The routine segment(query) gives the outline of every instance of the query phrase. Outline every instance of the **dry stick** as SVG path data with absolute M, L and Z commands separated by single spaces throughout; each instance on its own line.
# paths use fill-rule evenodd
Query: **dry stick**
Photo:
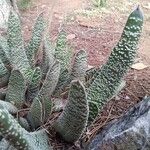
M 101 124 L 97 126 L 93 127 L 93 129 L 92 130 L 88 130 L 88 137 L 86 143 L 88 143 L 96 134 L 98 130 L 99 130 L 108 123 L 108 121 L 110 118 L 112 114 L 111 114 L 114 107 L 114 102 L 111 107 L 108 115 L 107 116 L 105 121 Z M 87 135 L 86 133 L 82 138 L 85 139 Z
M 109 113 L 106 119 L 101 125 L 94 128 L 91 132 L 91 138 L 95 136 L 98 130 L 100 130 L 102 127 L 106 125 L 106 123 L 108 123 L 109 118 L 110 120 L 111 115 L 114 105 L 115 104 L 113 104 L 110 109 Z M 89 138 L 89 140 L 90 140 L 90 139 Z
M 127 88 L 126 87 L 127 92 L 128 92 L 133 96 L 134 96 L 136 100 L 137 98 L 138 102 L 140 99 L 132 92 Z
M 149 92 L 139 81 L 140 86 L 141 86 L 145 93 L 149 94 Z

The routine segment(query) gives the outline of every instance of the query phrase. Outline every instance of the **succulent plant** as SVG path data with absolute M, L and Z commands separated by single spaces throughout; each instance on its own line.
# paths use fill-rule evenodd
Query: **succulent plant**
M 81 82 L 77 80 L 76 82 L 76 80 L 71 83 L 71 85 L 70 90 L 68 98 L 68 102 L 63 112 L 55 123 L 54 128 L 55 126 L 56 131 L 60 133 L 61 135 L 66 141 L 71 142 L 78 140 L 79 138 L 82 134 L 85 129 L 86 125 L 87 125 L 88 117 L 89 110 L 88 105 L 87 97 L 85 89 Z M 73 123 L 70 123 L 71 122 Z
M 132 64 L 136 55 L 137 46 L 140 36 L 142 29 L 143 21 L 143 17 L 142 13 L 139 8 L 138 6 L 137 9 L 132 12 L 129 16 L 126 24 L 123 30 L 123 32 L 120 39 L 118 43 L 114 48 L 110 55 L 108 60 L 104 66 L 98 71 L 97 70 L 96 76 L 90 86 L 88 90 L 88 100 L 90 103 L 93 102 L 96 103 L 95 105 L 92 104 L 90 108 L 89 120 L 93 120 L 97 116 L 99 111 L 97 111 L 94 113 L 93 109 L 97 109 L 97 107 L 101 110 L 103 106 L 115 93 L 121 83 L 122 79 L 127 72 L 129 68 Z
M 1 36 L 0 45 L 0 97 L 4 100 L 0 100 L 0 137 L 1 135 L 0 147 L 3 145 L 12 145 L 12 149 L 27 149 L 34 150 L 41 149 L 46 150 L 50 149 L 48 142 L 48 137 L 44 129 L 36 131 L 38 127 L 44 124 L 47 120 L 51 113 L 57 110 L 63 109 L 63 111 L 53 125 L 54 129 L 58 132 L 65 141 L 70 142 L 75 142 L 81 137 L 86 128 L 97 116 L 105 103 L 119 91 L 123 86 L 122 79 L 130 66 L 133 62 L 136 53 L 137 45 L 140 35 L 142 27 L 143 19 L 140 9 L 138 8 L 132 12 L 127 21 L 120 40 L 113 50 L 106 64 L 101 68 L 94 68 L 90 70 L 87 70 L 87 55 L 85 51 L 81 50 L 76 53 L 70 67 L 69 64 L 72 56 L 71 52 L 66 51 L 65 47 L 66 43 L 66 37 L 64 31 L 61 31 L 55 47 L 52 46 L 48 35 L 43 35 L 46 26 L 43 18 L 43 14 L 40 14 L 34 26 L 31 39 L 27 45 L 25 46 L 21 31 L 20 19 L 14 11 L 11 11 L 8 22 L 8 30 L 7 39 Z M 57 99 L 63 99 L 65 94 L 67 103 L 65 107 L 54 106 Z M 39 59 L 39 53 L 41 54 Z
M 12 148 L 12 149 L 25 150 L 29 149 L 34 150 L 39 150 L 41 149 L 46 150 L 50 149 L 50 147 L 48 143 L 48 137 L 45 130 L 41 130 L 36 132 L 30 132 L 30 133 L 20 126 L 19 124 L 11 115 L 5 108 L 0 105 L 0 132 L 3 137 L 7 140 L 9 144 L 10 144 L 15 148 Z
M 37 20 L 33 29 L 32 36 L 30 42 L 25 46 L 21 31 L 20 19 L 17 14 L 11 10 L 8 22 L 8 33 L 7 39 L 1 37 L 2 41 L 1 42 L 0 60 L 1 64 L 0 77 L 6 82 L 1 82 L 1 94 L 4 101 L 0 101 L 1 110 L 6 111 L 8 116 L 12 115 L 16 118 L 15 124 L 21 123 L 19 127 L 23 132 L 24 128 L 34 131 L 43 124 L 51 113 L 53 104 L 52 105 L 51 97 L 60 78 L 60 71 L 62 71 L 59 64 L 63 63 L 64 70 L 68 69 L 66 64 L 69 58 L 67 51 L 63 55 L 67 59 L 65 63 L 62 62 L 65 60 L 59 60 L 62 63 L 59 63 L 56 59 L 57 58 L 62 45 L 61 46 L 59 42 L 59 38 L 55 48 L 58 53 L 53 53 L 56 52 L 52 48 L 47 36 L 43 37 L 42 33 L 43 33 L 45 27 L 45 23 L 43 18 L 43 14 L 40 14 Z M 40 48 L 42 40 L 43 42 L 43 50 L 42 48 L 43 57 L 42 62 L 37 65 L 35 61 L 36 61 L 36 57 Z M 84 129 L 87 121 L 88 115 L 85 114 L 84 125 L 79 132 L 78 136 L 80 136 Z M 5 138 L 5 133 L 1 131 L 2 136 L 8 143 L 12 140 Z M 29 110 L 23 112 L 23 118 L 20 112 L 23 108 L 28 109 L 29 106 Z M 86 99 L 84 96 L 84 100 L 87 105 Z M 85 55 L 86 55 L 84 51 L 80 51 Z M 2 89 L 6 89 L 4 93 Z M 12 135 L 12 139 L 16 139 Z M 8 118 L 14 120 L 12 117 Z M 15 144 L 14 146 L 19 149 Z M 88 104 L 87 106 L 84 108 L 88 108 Z M 79 137 L 74 138 L 78 139 Z M 80 87 L 84 88 L 83 86 Z
M 11 73 L 9 80 L 7 91 L 5 99 L 8 103 L 9 102 L 13 103 L 16 107 L 20 109 L 22 104 L 25 102 L 25 96 L 26 88 L 26 84 L 25 80 L 23 76 L 19 70 L 12 70 Z

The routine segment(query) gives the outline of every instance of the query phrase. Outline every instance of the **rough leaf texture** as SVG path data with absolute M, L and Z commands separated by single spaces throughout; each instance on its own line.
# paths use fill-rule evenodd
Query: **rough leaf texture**
M 67 44 L 66 33 L 62 30 L 61 30 L 58 36 L 58 37 L 55 50 L 55 55 L 56 59 L 58 59 L 61 65 L 61 72 L 63 72 L 66 68 L 67 70 L 69 65 L 70 65 L 72 53 L 71 49 L 69 49 L 67 48 Z
M 39 91 L 41 81 L 42 77 L 42 73 L 40 68 L 38 67 L 36 67 L 33 72 L 31 76 L 30 74 L 31 78 L 31 79 L 28 84 L 28 90 L 27 99 L 31 101 L 36 97 Z
M 87 55 L 85 51 L 83 50 L 81 50 L 77 53 L 76 53 L 72 67 L 71 72 L 71 78 L 74 79 L 80 79 L 82 81 L 86 80 L 85 79 L 85 75 L 87 68 Z
M 11 11 L 9 16 L 8 23 L 8 44 L 11 51 L 10 58 L 12 59 L 10 60 L 13 67 L 13 68 L 18 69 L 25 75 L 26 72 L 30 67 L 27 57 L 25 52 L 23 39 L 22 37 L 20 21 L 19 17 L 15 12 Z
M 43 13 L 41 13 L 38 17 L 34 26 L 32 36 L 30 41 L 29 42 L 29 43 L 26 48 L 26 53 L 29 61 L 31 65 L 32 66 L 34 62 L 35 55 L 36 55 L 38 50 L 39 50 L 41 42 L 42 42 L 42 38 L 45 26 L 45 22 L 44 20 Z
M 59 77 L 60 73 L 60 66 L 59 62 L 56 61 L 52 67 L 51 70 L 50 68 L 47 74 L 44 82 L 42 88 L 41 86 L 41 90 L 39 92 L 38 96 L 43 105 L 43 121 L 46 121 L 51 112 L 52 107 L 52 103 L 50 99 L 53 92 L 58 82 Z
M 8 139 L 10 143 L 15 147 L 20 150 L 21 149 L 27 149 L 28 145 L 28 144 L 27 140 L 23 137 L 23 135 L 25 132 L 26 131 L 22 128 L 20 126 L 14 118 L 9 114 L 7 110 L 2 107 L 0 107 L 0 133 L 2 133 L 2 135 L 7 141 Z
M 31 106 L 31 108 L 27 116 L 28 119 L 34 129 L 41 125 L 47 118 L 51 112 L 52 107 L 52 103 L 50 99 L 51 95 L 53 92 L 57 84 L 60 72 L 60 64 L 57 62 L 56 61 L 50 70 L 49 68 L 49 70 L 44 81 L 42 86 L 37 96 L 35 97 Z
M 17 114 L 18 110 L 14 105 L 8 102 L 0 100 L 0 106 L 6 108 L 4 109 L 9 110 L 7 111 L 11 114 Z
M 142 29 L 143 19 L 142 13 L 138 7 L 137 9 L 132 12 L 129 17 L 126 24 L 120 39 L 118 43 L 114 48 L 106 64 L 104 65 L 99 73 L 95 79 L 90 86 L 88 92 L 88 100 L 96 102 L 100 110 L 101 110 L 103 105 L 115 94 L 115 92 L 120 84 L 121 80 L 133 62 L 136 54 L 137 46 L 141 32 Z M 89 120 L 93 120 L 94 119 L 91 115 L 91 113 L 90 112 Z M 92 108 L 89 109 L 92 111 Z M 97 114 L 94 115 L 97 116 Z
M 79 139 L 83 132 L 85 128 L 87 123 L 88 113 L 88 104 L 85 89 L 81 82 L 79 81 L 73 81 L 71 85 L 70 91 L 68 99 L 68 102 L 64 110 L 56 122 L 54 126 L 56 130 L 63 138 L 64 139 L 69 142 L 74 142 Z
M 30 110 L 27 115 L 27 119 L 30 125 L 32 130 L 34 130 L 42 124 L 43 111 L 43 107 L 41 102 L 40 101 L 38 97 L 35 97 L 32 103 Z
M 55 61 L 54 56 L 54 50 L 55 50 L 52 45 L 52 44 L 49 40 L 47 36 L 44 40 L 43 51 L 43 58 L 42 62 L 41 67 L 43 74 L 43 76 L 44 78 L 49 69 L 51 69 L 51 68 Z
M 2 107 L 0 107 L 0 132 L 5 139 L 18 150 L 51 150 L 51 148 L 49 144 L 48 143 L 48 137 L 45 131 L 46 130 L 41 130 L 29 133 L 30 132 L 28 132 L 18 124 L 18 122 L 9 114 L 7 110 Z
M 21 108 L 22 105 L 25 101 L 26 84 L 25 80 L 23 76 L 19 70 L 13 70 L 11 73 L 11 75 L 9 79 L 8 90 L 7 88 L 6 99 L 5 97 L 6 101 L 13 103 L 17 108 Z
M 59 80 L 55 90 L 54 94 L 56 97 L 60 97 L 60 94 L 65 93 L 69 90 L 66 89 L 68 89 L 72 80 L 76 80 L 77 79 L 84 82 L 85 80 L 85 76 L 87 68 L 87 55 L 85 51 L 83 50 L 81 50 L 77 52 L 74 58 L 73 65 L 72 63 L 71 68 L 69 72 L 68 69 L 64 70 L 65 71 L 61 72 Z

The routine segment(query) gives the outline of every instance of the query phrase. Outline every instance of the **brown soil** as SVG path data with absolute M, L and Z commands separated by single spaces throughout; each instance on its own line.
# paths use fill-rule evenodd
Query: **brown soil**
M 109 12 L 105 11 L 99 15 L 95 15 L 91 17 L 79 14 L 72 13 L 74 10 L 81 9 L 90 9 L 89 4 L 86 0 L 77 0 L 73 1 L 69 0 L 59 0 L 59 4 L 55 7 L 51 29 L 50 34 L 52 40 L 55 40 L 57 36 L 59 28 L 62 24 L 64 29 L 71 38 L 68 38 L 68 42 L 76 52 L 78 49 L 85 49 L 88 53 L 88 61 L 90 65 L 96 66 L 100 66 L 105 63 L 112 49 L 117 42 L 119 38 L 125 22 L 129 13 L 129 11 L 126 12 L 124 11 L 120 13 L 120 11 L 112 8 L 109 9 Z M 117 99 L 111 100 L 105 107 L 102 112 L 100 116 L 90 129 L 86 134 L 84 140 L 88 141 L 106 124 L 111 120 L 118 118 L 132 106 L 138 102 L 146 95 L 150 95 L 150 67 L 140 70 L 131 69 L 125 77 L 126 85 L 119 95 Z M 28 41 L 30 37 L 31 33 L 31 29 L 34 21 L 39 13 L 48 9 L 51 4 L 50 0 L 37 0 L 33 7 L 28 10 L 21 12 L 24 30 L 25 40 Z M 136 61 L 139 61 L 147 65 L 150 65 L 150 16 L 146 15 L 143 33 L 139 47 L 137 59 Z M 141 3 L 145 14 L 150 14 L 150 9 L 143 7 L 148 4 L 149 0 L 139 0 Z M 57 145 L 54 145 L 56 149 L 63 149 L 60 141 Z M 132 10 L 133 5 L 129 5 L 129 10 Z M 65 15 L 68 14 L 68 17 Z M 65 17 L 65 21 L 63 20 Z

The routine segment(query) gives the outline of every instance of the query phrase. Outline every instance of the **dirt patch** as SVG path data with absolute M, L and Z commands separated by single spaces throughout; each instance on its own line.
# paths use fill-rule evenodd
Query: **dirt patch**
M 65 27 L 65 29 L 68 34 L 75 34 L 76 36 L 76 38 L 72 40 L 68 41 L 76 51 L 81 50 L 79 49 L 84 49 L 87 51 L 88 55 L 88 61 L 90 65 L 96 66 L 100 66 L 106 62 L 107 58 L 111 51 L 112 47 L 116 44 L 119 37 L 120 37 L 120 33 L 118 31 L 119 26 L 115 25 L 116 24 L 114 18 L 113 20 L 113 16 L 105 16 L 105 22 L 107 25 L 108 26 L 103 26 L 104 22 L 103 23 L 104 18 L 102 17 L 98 17 L 92 18 L 88 20 L 83 17 L 80 16 L 80 21 L 78 16 L 75 20 L 74 22 L 69 24 L 69 22 Z M 96 21 L 97 19 L 97 23 Z
M 44 11 L 45 13 L 45 15 L 47 15 L 46 13 L 48 12 L 50 7 L 52 6 L 53 2 L 48 0 L 34 0 L 31 8 L 27 10 L 23 11 L 21 11 L 21 13 L 24 31 L 25 39 L 27 41 L 29 40 L 31 33 L 31 29 L 33 25 L 36 18 L 39 14 L 40 13 Z M 53 30 L 57 29 L 58 31 L 57 25 L 59 26 L 64 18 L 67 14 L 76 10 L 77 9 L 81 8 L 81 9 L 85 7 L 85 0 L 75 0 L 77 1 L 63 0 L 61 1 L 59 0 L 57 3 L 56 7 L 54 9 L 54 13 L 53 11 L 54 17 L 53 15 L 53 20 L 52 29 Z M 52 36 L 52 33 L 51 34 Z

